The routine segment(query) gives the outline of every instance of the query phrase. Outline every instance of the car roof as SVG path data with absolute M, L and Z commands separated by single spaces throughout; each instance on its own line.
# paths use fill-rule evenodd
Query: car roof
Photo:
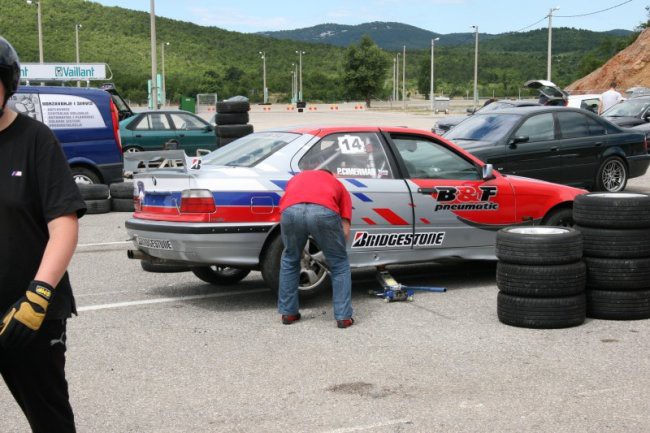
M 415 134 L 434 135 L 428 130 L 417 128 L 410 128 L 406 126 L 371 126 L 349 125 L 314 125 L 306 126 L 289 126 L 263 130 L 257 132 L 284 132 L 304 134 L 308 134 L 318 136 L 323 136 L 335 133 L 343 133 L 378 132 L 382 131 L 387 132 L 398 132 Z
M 503 108 L 484 113 L 477 112 L 476 115 L 483 115 L 506 114 L 528 115 L 529 113 L 544 112 L 568 111 L 567 110 L 578 112 L 584 112 L 584 110 L 576 109 L 571 107 L 561 106 L 548 106 L 540 105 L 538 106 L 527 106 L 515 107 Z

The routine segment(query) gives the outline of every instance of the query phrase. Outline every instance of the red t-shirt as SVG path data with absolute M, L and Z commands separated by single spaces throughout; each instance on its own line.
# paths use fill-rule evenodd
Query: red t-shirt
M 351 199 L 349 193 L 345 188 L 331 173 L 321 170 L 315 170 L 313 171 L 303 171 L 294 176 L 288 183 L 284 194 L 281 199 L 279 204 L 281 213 L 285 209 L 295 204 L 304 203 L 309 203 L 318 204 L 328 208 L 339 214 L 343 218 L 350 220 L 352 212 Z

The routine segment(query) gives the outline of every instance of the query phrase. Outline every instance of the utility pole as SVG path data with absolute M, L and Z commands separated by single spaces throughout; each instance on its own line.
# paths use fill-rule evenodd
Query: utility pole
M 79 29 L 83 26 L 80 24 L 75 24 L 75 30 L 76 50 L 76 62 L 78 66 L 80 62 L 79 45 Z M 80 82 L 78 79 L 77 83 L 77 87 L 80 87 Z
M 431 71 L 430 78 L 430 99 L 431 111 L 435 114 L 435 93 L 434 76 L 435 78 L 434 71 L 434 43 L 440 39 L 439 37 L 431 40 L 431 66 L 430 73 Z
M 548 36 L 547 59 L 547 80 L 551 82 L 551 75 L 552 53 L 552 20 L 553 12 L 559 10 L 559 6 L 551 8 L 548 15 Z
M 405 73 L 405 67 L 406 51 L 406 47 L 404 44 L 403 49 L 403 55 L 402 62 L 403 60 L 402 75 L 402 95 L 403 109 L 406 110 L 406 94 Z
M 478 38 L 479 26 L 472 26 L 475 30 L 475 51 L 474 74 L 474 110 L 476 110 L 478 106 L 478 49 Z
M 156 36 L 155 13 L 155 0 L 150 0 L 150 21 L 151 43 L 151 91 L 152 109 L 158 109 L 157 86 L 157 49 Z

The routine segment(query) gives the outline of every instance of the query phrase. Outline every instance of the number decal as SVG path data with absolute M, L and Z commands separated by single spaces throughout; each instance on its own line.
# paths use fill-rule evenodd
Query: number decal
M 365 145 L 362 140 L 359 136 L 348 135 L 344 135 L 338 138 L 338 142 L 339 148 L 342 154 L 362 154 L 366 153 Z

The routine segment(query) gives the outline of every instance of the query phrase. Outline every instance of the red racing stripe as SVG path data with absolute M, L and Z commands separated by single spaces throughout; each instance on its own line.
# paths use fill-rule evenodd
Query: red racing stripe
M 410 225 L 410 223 L 406 221 L 390 209 L 382 208 L 376 208 L 372 209 L 392 225 Z

